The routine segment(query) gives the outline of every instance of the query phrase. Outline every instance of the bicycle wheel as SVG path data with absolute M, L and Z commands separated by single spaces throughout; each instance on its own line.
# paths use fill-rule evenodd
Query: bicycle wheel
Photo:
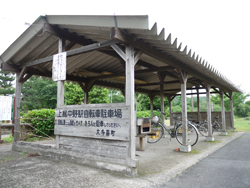
M 207 135 L 208 137 L 208 129 L 207 124 L 200 124 L 197 129 L 198 129 L 198 130 L 201 135 L 206 137 Z
M 188 124 L 187 142 L 187 145 L 189 145 L 193 146 L 197 143 L 198 139 L 198 134 L 197 130 L 192 124 Z M 182 145 L 183 145 L 183 128 L 181 124 L 177 127 L 176 132 L 176 138 L 178 142 Z
M 162 137 L 164 134 L 164 129 L 160 123 L 156 123 L 158 124 L 151 124 L 151 131 L 152 135 L 148 135 L 147 138 L 147 142 L 150 143 L 155 143 L 159 141 Z

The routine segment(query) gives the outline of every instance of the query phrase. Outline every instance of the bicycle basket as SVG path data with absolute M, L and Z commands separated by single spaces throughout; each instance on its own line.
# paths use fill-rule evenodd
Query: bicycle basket
M 154 123 L 158 123 L 159 119 L 159 117 L 158 116 L 154 116 L 152 120 L 150 120 Z

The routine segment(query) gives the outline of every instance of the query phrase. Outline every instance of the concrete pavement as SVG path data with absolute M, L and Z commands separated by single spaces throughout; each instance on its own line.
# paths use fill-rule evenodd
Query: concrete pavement
M 148 145 L 147 151 L 136 151 L 136 156 L 139 160 L 138 176 L 134 177 L 129 177 L 119 174 L 75 164 L 43 158 L 39 156 L 32 156 L 28 157 L 28 154 L 11 151 L 11 145 L 0 145 L 0 187 L 98 187 L 115 187 L 119 188 L 128 187 L 158 187 L 188 168 L 214 152 L 228 143 L 244 134 L 239 132 L 229 133 L 229 136 L 221 136 L 219 132 L 214 134 L 215 140 L 214 142 L 209 142 L 205 141 L 205 137 L 200 137 L 198 143 L 193 147 L 190 153 L 175 152 L 174 149 L 180 146 L 175 139 L 172 139 L 171 143 L 168 143 L 169 137 L 161 139 L 158 143 Z
M 236 188 L 249 188 L 250 186 L 250 132 L 247 132 L 241 136 L 215 152 L 203 160 L 194 165 L 183 172 L 179 175 L 159 187 L 178 188 L 207 188 L 214 187 L 227 188 L 231 187 Z

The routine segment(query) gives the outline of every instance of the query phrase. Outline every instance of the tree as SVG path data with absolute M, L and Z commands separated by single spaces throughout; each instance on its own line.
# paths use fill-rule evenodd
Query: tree
M 69 84 L 67 83 L 65 83 L 65 105 L 70 105 L 83 104 L 84 100 L 84 92 L 81 87 L 77 84 L 74 84 L 70 82 Z M 93 86 L 91 90 L 89 92 L 89 98 L 88 100 L 89 104 L 94 104 L 109 103 L 109 99 L 108 94 L 109 96 L 109 90 L 105 88 L 101 88 L 99 87 Z
M 56 108 L 57 100 L 57 83 L 48 79 L 49 78 L 44 79 L 44 80 L 40 77 L 36 79 L 33 75 L 30 79 L 25 82 L 22 86 L 22 97 L 21 106 L 23 111 L 45 108 Z
M 74 84 L 70 82 L 71 83 L 65 83 L 65 105 L 70 105 L 83 104 L 84 98 L 84 92 L 81 87 L 77 84 Z
M 248 111 L 250 111 L 250 109 L 244 104 L 246 99 L 250 96 L 250 94 L 243 92 L 245 93 L 239 93 L 233 92 L 233 97 L 232 95 L 233 100 L 234 112 L 235 115 L 241 117 L 245 117 Z M 214 104 L 219 105 L 221 105 L 221 96 L 218 94 L 216 94 L 211 96 L 211 100 Z M 230 99 L 226 96 L 224 94 L 224 104 L 226 112 L 231 110 L 231 104 Z
M 109 89 L 109 93 L 110 103 L 123 103 L 125 102 L 125 98 L 122 93 L 121 91 L 115 90 L 113 89 Z M 112 97 L 112 102 L 111 100 Z
M 9 72 L 4 73 L 3 71 L 0 71 L 0 95 L 4 95 L 5 96 L 9 94 L 14 94 L 15 90 L 12 86 L 12 82 L 15 80 L 15 76 L 11 75 L 11 73 Z
M 89 95 L 89 102 L 90 104 L 94 104 L 109 103 L 109 90 L 107 88 L 103 88 L 95 86 L 90 90 Z

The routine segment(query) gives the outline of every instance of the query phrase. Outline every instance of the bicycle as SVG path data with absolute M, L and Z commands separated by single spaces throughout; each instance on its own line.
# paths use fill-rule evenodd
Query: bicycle
M 208 129 L 207 122 L 205 119 L 203 122 L 199 122 L 197 121 L 194 123 L 192 123 L 197 129 L 201 135 L 205 137 L 208 136 Z M 193 117 L 189 116 L 190 119 Z
M 212 125 L 213 129 L 213 130 L 220 131 L 222 128 L 222 123 L 217 121 L 219 121 L 219 116 L 213 118 L 215 118 L 215 120 Z M 217 120 L 216 121 L 216 119 L 217 119 Z
M 151 135 L 148 135 L 147 138 L 147 142 L 150 143 L 155 143 L 159 141 L 162 137 L 164 135 L 164 131 L 165 129 L 170 136 L 170 140 L 171 142 L 171 138 L 176 138 L 178 142 L 182 145 L 183 145 L 183 138 L 182 136 L 183 132 L 183 128 L 181 122 L 179 125 L 175 120 L 174 128 L 167 128 L 165 124 L 159 116 L 154 116 L 154 117 L 151 122 Z M 194 125 L 190 122 L 188 122 L 188 138 L 187 140 L 189 145 L 193 146 L 197 143 L 198 139 L 198 131 Z M 160 112 L 161 114 L 165 116 L 165 113 Z

